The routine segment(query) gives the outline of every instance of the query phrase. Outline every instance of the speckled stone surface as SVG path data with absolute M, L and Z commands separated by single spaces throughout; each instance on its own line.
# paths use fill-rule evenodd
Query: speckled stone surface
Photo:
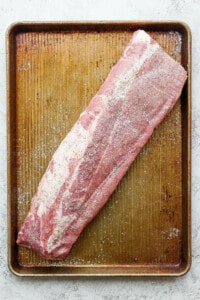
M 0 120 L 0 159 L 1 163 L 0 172 L 0 286 L 0 299 L 7 300 L 40 299 L 45 300 L 82 299 L 109 300 L 120 299 L 124 300 L 133 299 L 173 299 L 177 300 L 188 299 L 200 299 L 200 177 L 200 87 L 200 53 L 199 49 L 200 31 L 199 21 L 200 15 L 200 0 L 142 0 L 138 1 L 128 0 L 103 0 L 99 1 L 93 0 L 59 0 L 55 1 L 47 0 L 40 1 L 36 0 L 0 0 L 0 7 Z M 168 20 L 170 19 L 184 21 L 190 26 L 192 33 L 192 79 L 192 91 L 193 97 L 192 110 L 193 114 L 192 135 L 192 159 L 193 165 L 192 174 L 192 266 L 190 270 L 185 276 L 178 278 L 66 278 L 19 278 L 10 273 L 7 264 L 7 228 L 6 224 L 7 216 L 6 169 L 6 69 L 5 36 L 6 29 L 12 23 L 18 21 L 44 21 L 50 20 L 55 21 L 82 20 Z

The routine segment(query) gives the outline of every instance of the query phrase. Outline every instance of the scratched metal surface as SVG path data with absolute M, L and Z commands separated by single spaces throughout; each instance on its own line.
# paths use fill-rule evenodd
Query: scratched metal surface
M 115 275 L 167 275 L 180 274 L 188 268 L 190 259 L 189 246 L 190 240 L 189 215 L 188 170 L 190 162 L 189 154 L 186 150 L 189 142 L 188 123 L 190 117 L 188 104 L 188 94 L 186 89 L 170 114 L 155 131 L 149 142 L 143 149 L 105 206 L 93 221 L 85 229 L 67 257 L 61 261 L 49 261 L 42 259 L 33 251 L 24 247 L 17 247 L 15 243 L 17 233 L 29 209 L 31 199 L 53 153 L 63 138 L 70 129 L 108 74 L 110 69 L 120 56 L 135 29 L 144 27 L 172 57 L 187 67 L 188 54 L 182 46 L 188 43 L 186 30 L 175 23 L 170 27 L 165 24 L 125 24 L 115 26 L 107 24 L 100 26 L 94 23 L 88 26 L 64 25 L 57 28 L 54 24 L 23 27 L 16 26 L 10 35 L 10 55 L 15 67 L 10 69 L 10 79 L 15 88 L 10 95 L 10 153 L 11 157 L 10 180 L 10 201 L 9 212 L 12 217 L 10 225 L 10 265 L 13 271 L 21 275 L 33 274 L 68 275 L 108 274 Z

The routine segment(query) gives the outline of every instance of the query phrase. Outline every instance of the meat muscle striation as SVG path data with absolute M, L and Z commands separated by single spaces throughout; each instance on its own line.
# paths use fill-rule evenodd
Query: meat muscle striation
M 172 59 L 149 35 L 142 30 L 138 30 L 133 35 L 117 64 L 112 68 L 107 78 L 99 90 L 73 127 L 61 143 L 52 158 L 45 173 L 40 181 L 38 189 L 32 200 L 30 210 L 18 235 L 17 243 L 30 247 L 39 253 L 44 259 L 60 259 L 64 258 L 85 227 L 95 216 L 107 201 L 141 149 L 146 143 L 152 134 L 154 129 L 171 110 L 180 95 L 187 76 L 183 67 Z

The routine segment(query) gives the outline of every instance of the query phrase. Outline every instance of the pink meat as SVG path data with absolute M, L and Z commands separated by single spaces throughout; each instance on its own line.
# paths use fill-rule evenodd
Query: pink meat
M 37 193 L 33 197 L 30 210 L 18 235 L 17 243 L 33 248 L 43 257 L 49 259 L 62 259 L 70 250 L 84 228 L 95 216 L 107 201 L 141 149 L 146 143 L 152 134 L 154 129 L 170 111 L 179 97 L 187 76 L 182 66 L 176 62 L 147 34 L 143 30 L 138 30 L 134 34 L 117 64 L 111 69 L 110 73 L 98 92 L 92 99 L 90 103 L 71 130 L 61 143 L 51 160 L 47 169 L 40 182 Z

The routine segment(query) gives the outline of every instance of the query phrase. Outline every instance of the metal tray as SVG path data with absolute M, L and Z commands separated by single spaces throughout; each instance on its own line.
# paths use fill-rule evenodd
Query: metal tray
M 8 264 L 13 273 L 22 276 L 46 276 L 102 275 L 118 276 L 163 275 L 181 275 L 187 272 L 191 264 L 190 199 L 190 138 L 191 106 L 190 101 L 191 63 L 190 59 L 191 37 L 187 25 L 179 22 L 84 22 L 50 23 L 18 23 L 11 26 L 7 33 L 7 66 L 8 100 L 7 113 L 8 129 Z M 31 199 L 54 151 L 106 77 L 112 65 L 117 61 L 133 32 L 139 28 L 147 31 L 173 58 L 181 63 L 188 72 L 188 79 L 181 96 L 173 110 L 156 130 L 148 143 L 143 149 L 103 209 L 84 231 L 67 257 L 61 261 L 50 261 L 42 259 L 33 251 L 24 247 L 18 247 L 16 243 L 17 233 L 29 209 Z

